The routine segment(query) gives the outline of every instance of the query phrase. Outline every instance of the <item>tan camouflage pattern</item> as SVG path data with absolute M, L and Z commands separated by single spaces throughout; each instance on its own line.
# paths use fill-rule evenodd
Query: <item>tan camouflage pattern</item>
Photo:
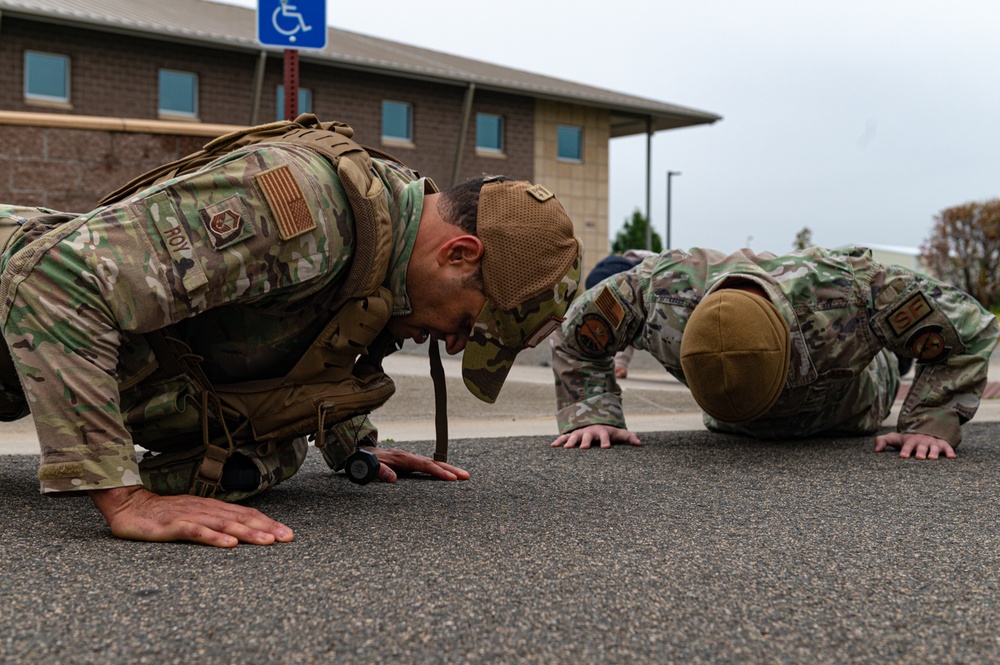
M 354 245 L 353 216 L 345 193 L 328 161 L 306 147 L 261 144 L 226 155 L 196 172 L 161 183 L 130 198 L 53 227 L 28 220 L 0 261 L 0 321 L 36 425 L 43 457 L 39 473 L 43 493 L 74 493 L 141 483 L 134 443 L 164 452 L 202 445 L 186 387 L 149 374 L 156 362 L 143 333 L 176 323 L 213 381 L 257 379 L 282 375 L 307 347 L 328 316 L 325 309 L 346 277 Z M 388 280 L 398 312 L 409 311 L 404 278 L 428 183 L 396 165 L 376 160 L 374 169 L 388 192 L 394 245 Z M 303 197 L 285 202 L 294 207 L 300 231 L 311 222 L 316 228 L 284 240 L 277 231 L 271 207 L 254 179 L 259 173 L 282 166 L 289 168 Z M 369 422 L 349 423 L 350 434 L 334 440 L 378 435 Z
M 783 256 L 753 253 L 748 248 L 730 255 L 698 248 L 685 252 L 677 249 L 648 259 L 630 271 L 613 275 L 576 299 L 567 314 L 562 340 L 553 351 L 559 430 L 562 434 L 594 423 L 625 427 L 620 390 L 613 372 L 613 354 L 631 344 L 650 352 L 670 374 L 685 382 L 679 359 L 681 336 L 691 311 L 705 295 L 732 280 L 750 280 L 763 288 L 789 325 L 792 343 L 791 362 L 786 387 L 775 406 L 760 419 L 738 425 L 724 424 L 706 417 L 708 428 L 764 438 L 804 437 L 819 434 L 867 434 L 875 431 L 890 411 L 899 386 L 898 368 L 892 353 L 917 358 L 915 377 L 898 417 L 898 431 L 928 434 L 956 445 L 961 441 L 960 426 L 975 415 L 986 380 L 989 357 L 1000 335 L 996 318 L 968 295 L 954 287 L 900 267 L 877 264 L 865 247 L 835 251 L 813 248 Z
M 477 320 L 463 354 L 463 379 L 470 392 L 482 401 L 494 403 L 518 353 L 526 348 L 533 348 L 558 328 L 581 283 L 581 250 L 576 258 L 566 275 L 550 289 L 510 310 L 498 311 L 488 302 L 484 307 L 483 312 Z

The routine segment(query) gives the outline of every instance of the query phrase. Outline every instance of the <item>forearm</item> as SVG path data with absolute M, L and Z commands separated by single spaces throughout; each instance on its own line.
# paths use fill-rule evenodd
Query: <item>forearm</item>
M 876 276 L 878 288 L 873 319 L 877 333 L 889 349 L 900 355 L 917 358 L 917 373 L 897 419 L 899 432 L 925 434 L 957 445 L 961 439 L 960 426 L 975 415 L 986 381 L 990 357 L 1000 335 L 996 318 L 969 295 L 950 285 L 890 266 Z
M 116 373 L 120 337 L 98 297 L 85 298 L 82 289 L 71 294 L 57 290 L 58 282 L 39 277 L 21 284 L 4 326 L 4 332 L 29 403 L 41 448 L 42 458 L 38 476 L 44 493 L 70 493 L 134 485 L 141 482 L 132 441 L 121 416 Z M 69 299 L 76 301 L 76 308 L 69 310 Z
M 620 389 L 614 372 L 615 354 L 634 345 L 646 322 L 646 312 L 640 305 L 643 300 L 643 283 L 634 273 L 628 272 L 615 275 L 578 298 L 571 306 L 562 330 L 553 342 L 553 371 L 555 375 L 557 406 L 557 423 L 561 434 L 591 425 L 608 425 L 618 428 L 625 428 Z
M 626 429 L 626 425 L 619 395 L 606 394 L 599 398 L 584 400 L 557 411 L 557 424 L 559 433 L 563 434 L 592 425 L 605 425 L 622 429 Z
M 634 356 L 635 351 L 635 347 L 630 345 L 626 348 L 615 355 L 615 365 L 624 369 L 628 369 Z
M 553 349 L 553 369 L 556 379 L 557 423 L 560 434 L 591 425 L 600 424 L 623 428 L 625 424 L 621 400 L 621 392 L 614 375 L 613 355 L 594 359 L 584 359 L 561 343 Z
M 990 356 L 997 342 L 998 331 L 996 318 L 984 319 L 984 324 L 977 334 L 964 341 L 967 345 L 964 352 L 953 356 L 945 362 L 934 364 L 918 365 L 915 379 L 902 406 L 897 426 L 899 432 L 925 434 L 948 442 L 955 447 L 961 442 L 961 425 L 973 418 L 979 406 L 982 393 L 986 384 Z

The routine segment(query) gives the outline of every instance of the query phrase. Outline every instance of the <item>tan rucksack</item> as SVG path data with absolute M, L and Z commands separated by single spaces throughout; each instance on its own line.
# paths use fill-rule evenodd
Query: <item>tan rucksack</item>
M 115 203 L 159 182 L 196 170 L 225 154 L 256 143 L 294 143 L 318 152 L 330 160 L 347 194 L 355 218 L 356 248 L 346 280 L 331 308 L 333 317 L 291 370 L 281 378 L 216 385 L 210 382 L 192 353 L 169 328 L 147 335 L 161 368 L 169 375 L 186 377 L 199 398 L 205 453 L 191 486 L 190 493 L 212 497 L 219 488 L 223 466 L 238 446 L 254 443 L 286 442 L 304 436 L 316 436 L 316 446 L 323 449 L 327 430 L 335 424 L 368 413 L 382 405 L 395 391 L 393 382 L 380 368 L 384 348 L 369 357 L 369 348 L 386 325 L 392 311 L 392 294 L 384 285 L 392 250 L 392 227 L 382 181 L 373 175 L 371 154 L 399 162 L 379 151 L 365 148 L 352 140 L 353 130 L 342 122 L 321 123 L 310 113 L 295 119 L 245 129 L 216 138 L 196 153 L 146 173 L 105 197 L 100 205 Z

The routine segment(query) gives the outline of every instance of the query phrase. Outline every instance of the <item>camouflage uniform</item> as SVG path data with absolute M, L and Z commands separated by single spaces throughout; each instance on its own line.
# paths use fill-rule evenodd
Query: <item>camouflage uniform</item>
M 202 450 L 201 434 L 188 409 L 185 386 L 149 383 L 155 357 L 144 334 L 177 323 L 186 341 L 204 360 L 203 366 L 213 382 L 280 377 L 306 349 L 329 316 L 328 306 L 347 276 L 355 244 L 353 216 L 346 193 L 327 160 L 306 147 L 260 144 L 222 157 L 198 171 L 157 185 L 121 202 L 49 227 L 44 218 L 26 221 L 0 260 L 0 321 L 36 425 L 43 457 L 39 473 L 43 493 L 73 493 L 139 484 L 140 478 L 134 443 L 165 451 Z M 405 278 L 428 183 L 394 163 L 374 160 L 376 175 L 385 185 L 393 227 L 393 247 L 388 279 L 395 315 L 410 313 Z M 344 446 L 375 432 L 361 417 L 338 426 L 336 440 Z M 0 217 L 20 221 L 17 207 L 0 207 Z
M 719 422 L 705 415 L 708 429 L 765 438 L 805 437 L 820 434 L 866 434 L 874 432 L 889 413 L 900 383 L 894 352 L 917 360 L 916 375 L 898 418 L 899 432 L 928 434 L 956 445 L 961 441 L 960 425 L 975 415 L 987 377 L 988 360 L 998 338 L 997 319 L 959 289 L 899 267 L 878 265 L 864 247 L 835 251 L 813 248 L 784 256 L 758 255 L 746 249 L 728 256 L 712 250 L 671 251 L 648 259 L 631 271 L 611 277 L 579 297 L 570 308 L 563 329 L 563 341 L 555 347 L 553 368 L 556 375 L 559 431 L 564 433 L 596 423 L 625 428 L 619 388 L 613 375 L 613 354 L 631 344 L 650 352 L 673 376 L 686 383 L 680 364 L 681 336 L 691 312 L 703 297 L 731 279 L 748 280 L 762 287 L 787 322 L 791 336 L 791 361 L 785 388 L 775 405 L 760 419 L 738 425 Z

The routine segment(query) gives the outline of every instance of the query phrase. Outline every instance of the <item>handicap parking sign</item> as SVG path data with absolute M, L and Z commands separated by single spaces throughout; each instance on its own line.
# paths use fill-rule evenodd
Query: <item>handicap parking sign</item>
M 327 43 L 326 0 L 258 0 L 257 15 L 257 38 L 259 43 L 265 46 L 275 46 L 290 49 L 324 49 Z

